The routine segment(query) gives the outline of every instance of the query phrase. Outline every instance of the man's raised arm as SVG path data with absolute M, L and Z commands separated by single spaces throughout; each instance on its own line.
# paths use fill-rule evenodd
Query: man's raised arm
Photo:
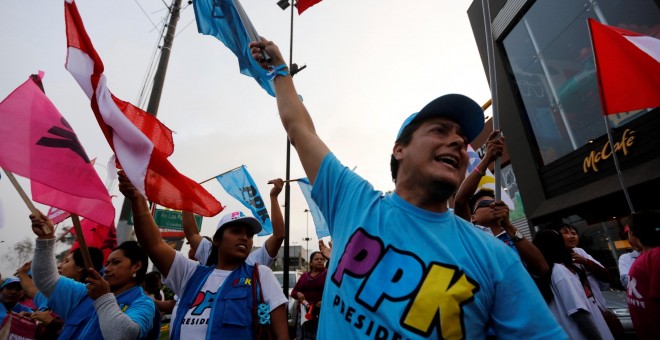
M 323 159 L 330 151 L 316 133 L 312 119 L 297 93 L 291 76 L 286 67 L 286 75 L 277 75 L 273 81 L 275 90 L 278 109 L 283 125 L 292 144 L 296 149 L 310 183 L 314 182 L 320 166 Z M 259 41 L 250 43 L 253 58 L 261 63 L 265 69 L 274 68 L 286 64 L 277 46 L 273 42 L 263 39 Z M 271 61 L 267 62 L 262 60 L 262 49 L 271 56 Z

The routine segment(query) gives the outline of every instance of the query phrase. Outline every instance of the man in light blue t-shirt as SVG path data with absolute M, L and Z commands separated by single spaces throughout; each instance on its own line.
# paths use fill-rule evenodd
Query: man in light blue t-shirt
M 484 124 L 483 111 L 475 102 L 465 96 L 453 94 L 439 97 L 405 120 L 397 136 L 392 153 L 391 168 L 396 190 L 390 195 L 374 190 L 371 184 L 341 164 L 316 133 L 310 116 L 298 96 L 279 49 L 270 41 L 251 42 L 253 57 L 276 74 L 273 80 L 280 116 L 291 143 L 295 146 L 306 173 L 313 186 L 312 195 L 328 223 L 334 246 L 323 297 L 318 337 L 322 339 L 341 337 L 348 339 L 485 338 L 487 329 L 492 328 L 498 338 L 530 339 L 535 338 L 566 338 L 520 261 L 502 242 L 480 231 L 448 210 L 447 201 L 456 191 L 463 179 L 468 162 L 467 145 L 482 131 Z M 261 59 L 263 50 L 272 58 L 267 62 Z

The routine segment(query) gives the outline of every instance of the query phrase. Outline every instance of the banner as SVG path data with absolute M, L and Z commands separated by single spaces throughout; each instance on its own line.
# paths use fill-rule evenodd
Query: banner
M 304 196 L 308 205 L 310 211 L 312 215 L 315 226 L 316 232 L 318 239 L 328 236 L 330 236 L 329 229 L 325 219 L 319 208 L 311 196 L 312 186 L 307 178 L 302 178 L 297 181 Z
M 216 178 L 226 192 L 239 201 L 252 212 L 253 216 L 262 223 L 263 229 L 258 235 L 263 236 L 272 234 L 272 223 L 264 201 L 261 196 L 254 181 L 243 164 L 242 166 L 235 170 L 218 176 Z

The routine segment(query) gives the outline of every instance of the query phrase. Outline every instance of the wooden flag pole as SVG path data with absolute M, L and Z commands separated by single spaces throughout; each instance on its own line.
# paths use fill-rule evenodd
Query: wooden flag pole
M 75 230 L 77 240 L 83 257 L 83 261 L 85 266 L 85 269 L 89 268 L 93 268 L 93 266 L 87 245 L 85 240 L 80 221 L 79 216 L 75 214 L 71 214 L 71 218 L 73 222 Z
M 33 215 L 38 216 L 41 214 L 27 195 L 18 182 L 13 174 L 7 170 L 3 169 L 3 171 L 12 184 L 19 194 L 22 199 Z M 44 224 L 43 229 L 46 234 L 51 232 L 50 228 Z
M 490 99 L 480 107 L 483 109 L 481 110 L 485 110 L 484 111 L 489 108 L 492 104 L 492 99 Z

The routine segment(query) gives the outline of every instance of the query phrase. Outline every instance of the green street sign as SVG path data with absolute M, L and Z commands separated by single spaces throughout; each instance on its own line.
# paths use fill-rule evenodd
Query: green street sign
M 154 219 L 159 228 L 173 230 L 182 231 L 182 212 L 173 210 L 156 209 Z M 198 231 L 201 231 L 202 220 L 202 216 L 198 215 L 194 215 L 198 227 Z M 134 225 L 132 211 L 127 224 Z

